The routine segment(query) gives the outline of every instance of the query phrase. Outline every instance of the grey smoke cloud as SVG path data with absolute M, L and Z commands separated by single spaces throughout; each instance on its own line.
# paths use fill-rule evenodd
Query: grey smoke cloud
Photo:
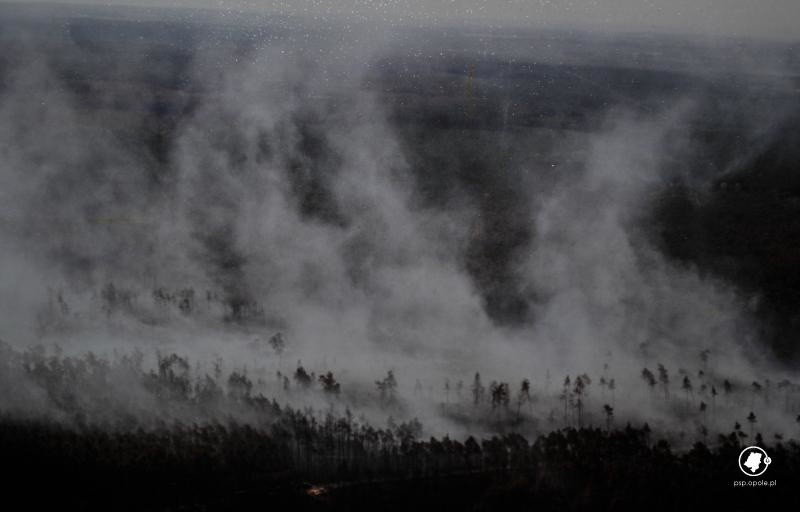
M 253 341 L 281 329 L 289 340 L 284 371 L 299 358 L 314 370 L 335 370 L 353 400 L 381 422 L 385 413 L 368 404 L 374 380 L 394 368 L 407 397 L 416 378 L 438 389 L 444 375 L 469 382 L 474 372 L 515 383 L 528 376 L 544 396 L 550 373 L 553 394 L 564 374 L 599 373 L 606 362 L 619 382 L 618 418 L 654 418 L 684 427 L 666 408 L 653 405 L 639 381 L 641 367 L 659 364 L 696 371 L 700 349 L 711 348 L 713 372 L 747 381 L 757 378 L 771 365 L 751 344 L 755 335 L 746 300 L 733 287 L 666 260 L 651 243 L 643 224 L 654 190 L 673 177 L 669 162 L 691 154 L 680 138 L 698 112 L 691 98 L 671 101 L 648 113 L 609 109 L 597 131 L 550 134 L 534 131 L 514 141 L 521 146 L 555 143 L 573 160 L 575 172 L 519 184 L 531 204 L 522 222 L 530 228 L 532 238 L 509 266 L 521 290 L 531 292 L 532 314 L 517 325 L 504 325 L 488 315 L 482 292 L 465 265 L 465 253 L 484 212 L 471 196 L 435 208 L 418 205 L 417 181 L 398 130 L 378 96 L 358 87 L 383 46 L 376 44 L 375 56 L 332 51 L 331 59 L 318 60 L 280 46 L 242 55 L 222 49 L 200 51 L 193 56 L 191 82 L 205 93 L 176 130 L 164 175 L 153 177 L 151 158 L 108 131 L 114 113 L 83 108 L 38 48 L 29 48 L 0 96 L 3 269 L 1 303 L 8 313 L 1 336 L 16 346 L 58 342 L 69 352 L 153 349 L 186 353 L 203 366 L 220 354 L 229 368 L 263 369 L 266 393 L 279 393 L 272 377 L 278 361 L 253 348 Z M 199 306 L 194 316 L 160 312 L 150 295 L 155 286 L 196 288 Z M 121 406 L 142 414 L 165 415 L 131 384 L 123 370 L 113 386 L 88 389 L 85 393 L 119 393 Z M 110 281 L 137 294 L 132 306 L 115 316 L 102 313 L 97 292 Z M 419 415 L 433 431 L 456 432 L 460 426 L 431 402 L 408 403 L 406 413 Z M 220 322 L 231 311 L 201 299 L 207 289 L 264 323 Z M 59 288 L 74 310 L 67 325 L 51 325 L 46 312 Z M 778 412 L 760 421 L 782 430 L 788 417 Z M 538 413 L 543 417 L 559 406 L 546 394 Z M 545 174 L 542 162 L 530 163 L 532 173 Z M 327 406 L 323 400 L 305 398 L 317 408 Z M 347 72 L 348 82 L 326 79 Z M 308 196 L 324 210 L 308 209 Z M 137 99 L 147 106 L 154 99 L 143 94 Z M 42 398 L 30 402 L 46 410 Z

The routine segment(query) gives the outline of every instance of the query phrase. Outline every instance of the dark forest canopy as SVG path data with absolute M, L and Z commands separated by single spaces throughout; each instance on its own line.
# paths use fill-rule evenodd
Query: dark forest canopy
M 665 510 L 781 505 L 791 507 L 800 504 L 795 488 L 800 467 L 800 447 L 795 441 L 764 445 L 772 458 L 765 487 L 733 489 L 734 482 L 743 478 L 735 462 L 743 446 L 736 432 L 720 437 L 713 448 L 699 441 L 689 451 L 676 453 L 666 441 L 654 439 L 647 426 L 609 431 L 599 429 L 563 430 L 539 438 L 532 443 L 514 434 L 480 440 L 418 439 L 402 425 L 390 429 L 354 428 L 346 418 L 317 425 L 299 412 L 284 410 L 282 420 L 265 430 L 231 422 L 210 424 L 166 425 L 151 431 L 110 431 L 103 427 L 69 428 L 49 422 L 0 417 L 0 447 L 8 499 L 22 498 L 31 506 L 55 506 L 63 509 L 106 510 L 110 505 L 116 510 L 247 510 L 258 507 L 329 510 L 373 510 L 377 503 L 386 510 L 405 510 L 409 507 L 456 506 L 479 510 L 630 510 L 634 509 Z

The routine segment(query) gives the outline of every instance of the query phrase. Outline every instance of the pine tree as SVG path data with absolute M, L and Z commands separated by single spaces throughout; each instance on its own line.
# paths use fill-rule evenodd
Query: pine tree
M 278 332 L 271 336 L 268 342 L 279 359 L 279 369 L 281 364 L 282 355 L 285 349 L 286 343 L 284 338 L 281 332 Z
M 563 384 L 562 391 L 559 397 L 564 403 L 564 425 L 566 426 L 568 423 L 568 405 L 571 400 L 571 395 L 570 391 L 571 381 L 569 376 L 566 376 Z
M 473 402 L 476 406 L 480 404 L 483 400 L 485 393 L 485 389 L 482 384 L 480 374 L 476 372 L 474 379 L 472 387 Z
M 732 393 L 734 388 L 732 384 L 729 380 L 725 379 L 723 383 L 723 389 L 725 396 L 726 402 L 726 406 L 728 406 L 730 401 L 730 396 Z
M 583 414 L 583 397 L 587 386 L 589 382 L 588 377 L 581 375 L 575 378 L 573 393 L 575 400 L 575 405 L 577 413 L 578 427 L 582 427 Z
M 331 371 L 328 371 L 327 373 L 319 376 L 319 380 L 323 387 L 323 391 L 329 394 L 334 395 L 338 395 L 340 392 L 340 384 L 336 380 Z
M 682 382 L 682 388 L 685 392 L 686 396 L 687 411 L 689 407 L 689 399 L 692 394 L 693 387 L 688 375 L 685 375 Z
M 750 436 L 751 440 L 753 438 L 753 434 L 754 426 L 757 422 L 757 419 L 755 414 L 751 411 L 749 415 L 747 416 L 747 420 L 750 424 Z
M 294 374 L 294 379 L 297 386 L 301 389 L 306 389 L 310 388 L 313 383 L 313 376 L 308 373 L 298 360 L 298 365 Z
M 659 381 L 662 386 L 664 391 L 665 401 L 668 400 L 669 396 L 668 389 L 669 391 L 669 377 L 668 372 L 662 364 L 658 364 Z
M 648 387 L 652 390 L 654 389 L 657 383 L 655 375 L 647 368 L 645 367 L 641 373 L 642 378 L 645 382 Z
M 520 389 L 518 393 L 517 400 L 517 411 L 516 418 L 518 422 L 521 416 L 521 408 L 523 403 L 526 402 L 530 404 L 531 399 L 530 394 L 530 383 L 528 379 L 524 379 L 521 383 Z
M 606 425 L 607 431 L 611 431 L 611 426 L 613 419 L 614 412 L 613 411 L 613 407 L 607 404 L 603 405 L 603 410 L 605 414 L 606 418 Z
M 395 400 L 397 384 L 393 371 L 389 370 L 386 377 L 380 381 L 376 381 L 376 386 L 378 387 L 380 399 L 382 403 L 387 403 L 392 402 Z

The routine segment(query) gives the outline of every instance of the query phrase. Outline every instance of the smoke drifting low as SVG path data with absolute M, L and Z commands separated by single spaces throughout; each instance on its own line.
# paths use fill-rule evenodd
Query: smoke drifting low
M 184 354 L 202 376 L 219 357 L 225 369 L 247 371 L 267 396 L 321 408 L 331 404 L 312 395 L 287 395 L 275 372 L 292 375 L 297 363 L 320 374 L 332 370 L 343 388 L 341 403 L 382 423 L 388 415 L 419 417 L 430 431 L 469 433 L 470 427 L 442 403 L 444 381 L 472 383 L 474 373 L 513 385 L 530 378 L 538 398 L 529 432 L 561 426 L 559 392 L 564 375 L 615 378 L 616 390 L 595 388 L 588 401 L 598 422 L 602 403 L 614 401 L 618 418 L 683 429 L 694 428 L 680 401 L 663 403 L 642 383 L 641 370 L 663 364 L 673 375 L 674 394 L 682 397 L 679 375 L 720 387 L 724 378 L 741 385 L 790 377 L 763 345 L 757 295 L 664 253 L 653 211 L 678 187 L 699 202 L 732 167 L 698 170 L 697 126 L 708 121 L 707 92 L 690 88 L 594 105 L 576 126 L 567 120 L 575 105 L 501 92 L 497 122 L 492 125 L 493 79 L 471 64 L 440 75 L 438 68 L 466 57 L 453 54 L 429 64 L 429 77 L 403 67 L 404 34 L 327 32 L 310 43 L 292 44 L 299 35 L 227 43 L 212 27 L 185 40 L 133 45 L 124 51 L 84 26 L 73 25 L 57 42 L 21 35 L 14 40 L 19 53 L 4 55 L 0 110 L 0 206 L 2 339 L 17 350 L 41 344 L 76 356 L 90 351 L 113 358 L 139 350 L 150 367 L 156 353 Z M 180 418 L 183 413 L 158 409 L 125 370 L 115 380 L 83 394 L 109 393 L 127 414 Z M 47 398 L 18 375 L 17 389 L 3 389 L 4 408 L 52 410 Z M 756 405 L 765 431 L 786 432 L 791 428 L 791 407 Z M 402 406 L 380 407 L 374 384 L 390 371 L 398 378 Z M 426 95 L 453 110 L 448 120 L 411 122 Z M 549 120 L 526 126 L 516 105 L 552 111 Z M 731 405 L 715 428 L 726 429 L 747 413 Z M 758 118 L 758 126 L 736 126 L 737 133 L 760 134 L 773 119 Z M 563 81 L 584 88 L 588 103 L 598 90 L 586 78 Z M 266 341 L 279 331 L 286 340 L 285 353 L 277 354 Z M 547 76 L 515 86 L 545 91 Z M 511 59 L 501 71 L 505 89 L 513 76 Z M 769 87 L 783 88 L 783 79 L 771 77 Z

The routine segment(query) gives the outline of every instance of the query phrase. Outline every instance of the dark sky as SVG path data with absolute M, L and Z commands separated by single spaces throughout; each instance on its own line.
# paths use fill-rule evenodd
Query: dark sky
M 242 0 L 47 0 L 51 3 L 77 3 L 107 5 L 168 6 L 212 8 L 235 11 L 252 9 L 284 14 L 300 14 L 361 20 L 381 20 L 391 23 L 410 20 L 432 23 L 466 20 L 478 23 L 494 22 L 535 27 L 540 26 L 589 28 L 596 30 L 620 30 L 686 32 L 698 34 L 796 39 L 800 36 L 800 0 L 508 0 Z

